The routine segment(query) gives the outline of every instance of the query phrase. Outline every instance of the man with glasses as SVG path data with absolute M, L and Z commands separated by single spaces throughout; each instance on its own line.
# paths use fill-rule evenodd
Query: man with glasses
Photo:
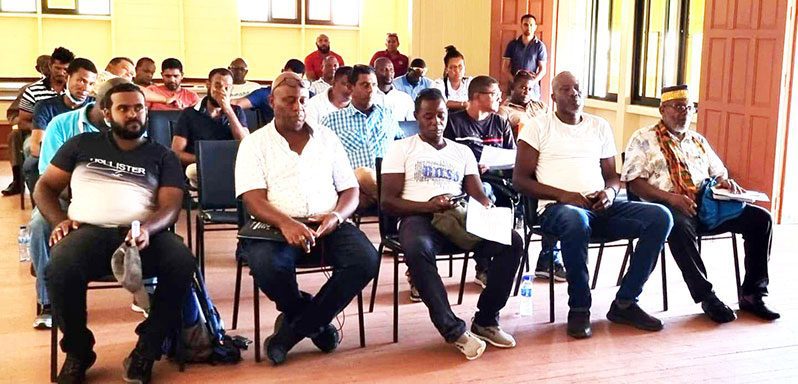
M 736 319 L 736 314 L 717 297 L 707 277 L 706 269 L 702 260 L 697 235 L 705 229 L 697 217 L 700 186 L 707 178 L 716 178 L 718 187 L 736 192 L 744 191 L 728 174 L 727 170 L 706 139 L 696 131 L 690 129 L 691 119 L 694 108 L 686 85 L 663 88 L 659 110 L 662 118 L 656 125 L 643 128 L 633 134 L 627 147 L 621 179 L 627 183 L 633 192 L 644 200 L 665 205 L 672 213 L 674 224 L 668 240 L 671 252 L 682 273 L 693 300 L 700 305 L 710 319 L 718 323 L 726 323 Z M 740 309 L 766 320 L 776 320 L 781 316 L 767 307 L 763 301 L 768 292 L 768 263 L 772 238 L 772 219 L 767 209 L 746 203 L 739 216 L 723 221 L 712 233 L 734 232 L 742 234 L 745 242 L 745 276 L 739 301 Z
M 402 75 L 407 74 L 409 59 L 406 55 L 402 54 L 398 51 L 399 41 L 398 34 L 394 33 L 387 33 L 385 46 L 387 50 L 375 52 L 370 61 L 370 66 L 375 67 L 377 59 L 382 58 L 387 58 L 392 62 L 395 68 L 395 73 L 398 75 Z
M 508 121 L 497 114 L 502 94 L 500 90 L 498 81 L 488 76 L 477 76 L 471 80 L 468 90 L 469 103 L 466 109 L 449 115 L 448 123 L 444 133 L 444 137 L 469 147 L 477 159 L 480 174 L 486 173 L 490 168 L 481 163 L 483 148 L 487 146 L 508 149 L 516 149 L 515 139 Z M 476 269 L 475 283 L 484 288 L 487 284 L 487 271 L 491 259 L 475 257 Z M 483 183 L 486 193 L 492 200 L 496 200 L 491 184 Z M 507 201 L 502 201 L 500 205 L 507 205 Z
M 413 100 L 414 100 L 422 90 L 432 87 L 433 82 L 434 81 L 425 76 L 427 71 L 425 60 L 417 58 L 411 61 L 410 66 L 406 74 L 398 77 L 393 80 L 393 84 L 396 89 L 410 95 Z
M 231 62 L 228 68 L 233 76 L 233 84 L 231 90 L 231 99 L 239 99 L 244 97 L 261 88 L 261 84 L 246 80 L 246 76 L 248 72 L 248 66 L 244 59 L 240 58 L 237 58 Z

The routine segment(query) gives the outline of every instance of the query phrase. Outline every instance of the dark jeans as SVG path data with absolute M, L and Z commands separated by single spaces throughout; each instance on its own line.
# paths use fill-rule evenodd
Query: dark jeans
M 22 169 L 25 182 L 28 189 L 32 194 L 34 190 L 36 184 L 40 176 L 38 169 L 38 163 L 39 157 L 31 155 L 25 158 Z
M 415 215 L 402 218 L 399 230 L 399 239 L 405 254 L 405 259 L 413 282 L 419 293 L 422 300 L 428 308 L 431 319 L 436 328 L 447 342 L 453 342 L 465 332 L 465 323 L 454 314 L 449 303 L 446 290 L 437 271 L 436 255 L 445 250 L 458 249 L 431 225 L 431 215 Z M 475 315 L 474 322 L 483 326 L 491 326 L 498 325 L 499 312 L 506 304 L 523 251 L 523 239 L 513 230 L 511 246 L 489 241 L 482 241 L 474 250 L 475 257 L 488 257 L 492 258 L 488 272 L 488 284 L 481 294 L 477 306 L 478 310 Z
M 768 273 L 768 267 L 772 238 L 772 219 L 768 211 L 760 207 L 752 205 L 746 205 L 741 215 L 723 223 L 712 231 L 705 231 L 699 223 L 697 217 L 689 217 L 669 206 L 674 220 L 674 225 L 668 240 L 670 249 L 674 259 L 679 267 L 693 299 L 697 303 L 704 300 L 714 293 L 711 284 L 707 279 L 707 273 L 698 246 L 697 235 L 702 232 L 712 234 L 730 232 L 743 234 L 745 255 L 744 261 L 745 269 L 745 278 L 742 285 L 742 294 L 747 295 L 756 295 L 765 296 L 768 292 L 767 287 L 769 282 Z
M 630 260 L 629 268 L 616 295 L 616 299 L 626 301 L 636 301 L 656 263 L 660 252 L 673 224 L 671 215 L 665 207 L 657 204 L 622 201 L 617 201 L 605 211 L 599 213 L 565 204 L 553 204 L 548 206 L 540 217 L 541 230 L 557 237 L 561 244 L 562 255 L 566 270 L 566 278 L 568 282 L 569 306 L 572 310 L 583 311 L 590 309 L 592 302 L 588 281 L 589 275 L 587 266 L 588 246 L 591 236 L 612 240 L 628 238 L 640 238 Z
M 328 325 L 375 276 L 379 261 L 377 252 L 364 233 L 347 221 L 325 237 L 319 239 L 309 255 L 302 250 L 283 242 L 245 239 L 240 240 L 244 257 L 248 260 L 251 271 L 258 285 L 267 297 L 276 303 L 277 309 L 285 315 L 285 323 L 293 328 L 294 332 L 304 337 L 314 337 Z M 318 266 L 320 262 L 333 267 L 332 275 L 315 296 L 300 291 L 296 279 L 296 266 Z
M 51 249 L 51 259 L 46 271 L 47 288 L 50 296 L 54 319 L 63 333 L 61 348 L 65 353 L 84 356 L 91 350 L 95 342 L 93 334 L 87 327 L 86 291 L 89 282 L 112 274 L 110 262 L 113 253 L 123 242 L 128 228 L 105 228 L 85 224 L 71 232 Z M 151 359 L 159 359 L 162 353 L 162 343 L 168 331 L 179 324 L 181 308 L 190 285 L 195 268 L 195 259 L 179 237 L 171 232 L 163 231 L 150 236 L 150 245 L 140 252 L 144 277 L 158 277 L 158 283 L 151 305 L 149 317 L 137 327 L 136 331 L 139 336 L 137 347 L 144 356 Z

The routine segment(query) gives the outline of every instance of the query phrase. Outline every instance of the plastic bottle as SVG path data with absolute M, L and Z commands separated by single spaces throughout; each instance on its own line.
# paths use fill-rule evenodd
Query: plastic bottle
M 21 225 L 19 231 L 18 240 L 19 258 L 20 262 L 26 262 L 30 261 L 30 232 L 26 226 Z
M 532 289 L 532 276 L 526 273 L 523 277 L 520 287 L 520 292 L 521 300 L 519 308 L 519 314 L 522 316 L 532 316 L 533 312 Z

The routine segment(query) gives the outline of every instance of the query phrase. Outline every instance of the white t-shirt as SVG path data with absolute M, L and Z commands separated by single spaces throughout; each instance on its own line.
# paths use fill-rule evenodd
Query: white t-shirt
M 231 99 L 237 99 L 242 98 L 257 90 L 261 88 L 261 85 L 258 83 L 250 81 L 246 81 L 245 83 L 241 84 L 233 84 L 231 90 Z
M 332 87 L 333 86 L 322 79 L 318 79 L 318 80 L 312 82 L 310 86 L 310 92 L 316 95 L 322 94 Z
M 417 134 L 413 136 L 393 142 L 388 148 L 382 164 L 382 174 L 404 174 L 405 181 L 402 195 L 402 199 L 418 202 L 425 202 L 436 196 L 443 194 L 460 195 L 463 190 L 463 181 L 466 175 L 478 175 L 478 169 L 476 160 L 471 150 L 464 145 L 445 139 L 446 146 L 439 150 L 422 140 Z
M 374 103 L 382 105 L 390 109 L 394 118 L 398 121 L 415 121 L 414 112 L 415 107 L 414 102 L 410 95 L 406 93 L 393 88 L 387 93 L 383 93 L 379 88 L 375 88 L 374 95 Z
M 617 153 L 611 127 L 605 119 L 585 113 L 581 122 L 576 125 L 565 124 L 552 112 L 545 115 L 530 120 L 530 125 L 521 131 L 518 140 L 524 141 L 539 152 L 539 156 L 536 172 L 537 181 L 546 185 L 572 192 L 589 193 L 604 189 L 605 185 L 599 160 L 614 157 Z M 542 208 L 555 201 L 540 200 L 538 206 Z
M 330 89 L 326 91 L 315 95 L 308 100 L 305 105 L 305 120 L 312 123 L 319 123 L 322 118 L 335 111 L 340 110 L 329 101 L 329 95 Z
M 470 82 L 473 79 L 470 77 L 465 77 L 461 83 L 459 89 L 453 89 L 451 84 L 447 79 L 446 85 L 448 88 L 448 96 L 447 96 L 444 84 L 444 79 L 442 78 L 436 79 L 433 83 L 433 87 L 439 89 L 441 93 L 447 101 L 451 100 L 452 101 L 464 102 L 469 100 L 468 95 L 468 89 Z

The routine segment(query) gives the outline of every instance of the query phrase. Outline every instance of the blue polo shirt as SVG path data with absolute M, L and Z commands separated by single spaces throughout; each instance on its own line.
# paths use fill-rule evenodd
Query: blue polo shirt
M 43 174 L 45 170 L 60 147 L 69 139 L 82 133 L 89 132 L 100 132 L 101 129 L 93 125 L 88 118 L 88 114 L 91 108 L 95 107 L 95 103 L 91 101 L 81 108 L 60 114 L 52 119 L 49 123 L 43 137 L 42 141 L 38 166 L 39 174 Z M 103 126 L 102 131 L 107 130 Z
M 433 81 L 426 77 L 421 77 L 416 85 L 414 86 L 407 80 L 406 75 L 404 75 L 394 79 L 393 86 L 398 90 L 406 93 L 410 95 L 414 101 L 422 90 L 429 88 L 432 88 Z
M 517 38 L 509 42 L 504 53 L 503 58 L 510 58 L 511 68 L 511 72 L 513 75 L 520 70 L 527 70 L 534 73 L 538 70 L 538 61 L 547 62 L 547 53 L 545 44 L 535 36 L 526 46 L 523 42 L 521 35 Z M 540 87 L 537 82 L 533 89 L 533 100 L 539 101 L 540 97 Z
M 252 108 L 260 111 L 261 118 L 263 118 L 263 125 L 267 124 L 273 120 L 274 116 L 274 112 L 272 108 L 269 104 L 268 99 L 271 93 L 271 86 L 267 87 L 260 88 L 245 97 L 250 101 Z
M 33 121 L 34 129 L 46 130 L 50 121 L 56 116 L 68 112 L 75 110 L 69 107 L 64 101 L 64 97 L 61 95 L 56 96 L 36 102 L 33 111 Z M 81 105 L 75 108 L 76 109 L 80 108 L 90 102 L 94 101 L 94 97 L 87 97 L 86 101 Z

